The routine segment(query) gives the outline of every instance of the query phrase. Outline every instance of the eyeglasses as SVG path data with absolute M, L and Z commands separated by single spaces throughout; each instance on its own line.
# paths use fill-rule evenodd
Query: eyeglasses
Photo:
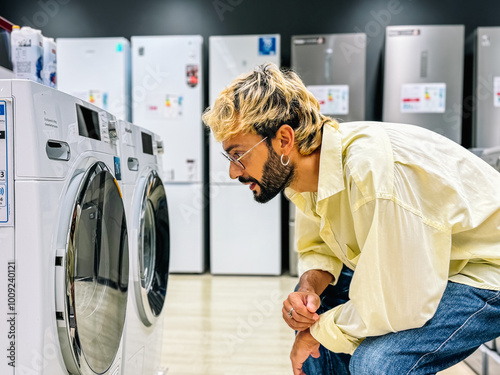
M 223 154 L 229 161 L 234 163 L 239 167 L 243 169 L 245 169 L 245 167 L 241 162 L 240 160 L 252 150 L 256 147 L 261 143 L 267 139 L 268 138 L 267 136 L 264 138 L 248 150 L 244 153 L 238 157 L 236 157 L 226 152 L 222 152 L 222 156 Z

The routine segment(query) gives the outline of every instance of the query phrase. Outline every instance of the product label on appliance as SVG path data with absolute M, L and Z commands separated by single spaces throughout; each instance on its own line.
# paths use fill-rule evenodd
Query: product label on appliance
M 9 206 L 8 163 L 9 163 L 8 156 L 8 148 L 7 143 L 8 139 L 7 128 L 7 110 L 5 101 L 0 101 L 0 224 L 8 224 L 9 220 Z
M 164 94 L 152 93 L 147 95 L 146 106 L 146 114 L 148 119 L 153 120 L 166 120 L 164 119 L 172 120 L 181 119 L 183 116 L 183 109 L 184 99 L 181 95 L 175 94 Z
M 403 84 L 401 90 L 401 101 L 400 105 L 401 113 L 445 113 L 446 93 L 446 83 L 416 83 L 414 84 Z
M 107 93 L 95 89 L 93 90 L 89 90 L 88 95 L 88 97 L 84 99 L 93 104 L 105 110 L 109 109 L 108 108 L 108 97 Z
M 69 92 L 69 94 L 90 103 L 96 106 L 105 110 L 108 110 L 108 101 L 109 103 L 108 93 L 98 89 L 93 89 L 86 91 L 73 91 Z
M 165 98 L 164 106 L 163 111 L 165 117 L 173 119 L 182 117 L 183 111 L 183 97 L 178 95 L 167 94 Z
M 349 112 L 349 85 L 311 85 L 306 87 L 314 96 L 319 101 L 321 114 L 329 115 L 347 115 Z
M 388 31 L 388 35 L 389 37 L 400 36 L 416 36 L 420 35 L 420 29 L 402 29 L 400 30 L 390 30 Z
M 296 45 L 313 45 L 324 44 L 325 42 L 325 38 L 323 37 L 309 37 L 305 38 L 297 38 L 293 40 L 293 44 Z
M 259 55 L 276 55 L 276 37 L 260 37 L 259 40 Z
M 493 88 L 494 91 L 493 92 L 494 107 L 500 107 L 500 77 L 494 77 Z

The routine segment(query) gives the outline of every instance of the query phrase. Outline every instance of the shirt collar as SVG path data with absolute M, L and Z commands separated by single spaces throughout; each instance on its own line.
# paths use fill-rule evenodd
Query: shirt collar
M 329 124 L 325 124 L 323 128 L 323 135 L 321 147 L 318 189 L 318 203 L 323 200 L 345 189 L 342 155 L 342 138 L 340 132 L 333 126 Z
M 323 128 L 323 134 L 320 155 L 320 160 L 319 177 L 317 193 L 317 203 L 345 189 L 344 176 L 342 157 L 342 138 L 340 132 L 336 128 L 326 123 Z M 305 203 L 305 199 L 301 194 L 288 187 L 285 191 L 285 195 L 297 205 L 301 209 Z

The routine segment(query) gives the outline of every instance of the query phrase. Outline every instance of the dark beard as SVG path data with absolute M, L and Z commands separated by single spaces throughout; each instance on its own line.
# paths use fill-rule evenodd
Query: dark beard
M 263 167 L 263 174 L 262 181 L 260 182 L 251 177 L 247 178 L 239 178 L 239 181 L 243 183 L 248 182 L 254 182 L 260 187 L 260 191 L 259 195 L 255 190 L 253 192 L 255 201 L 262 203 L 267 203 L 283 190 L 290 185 L 293 180 L 294 174 L 294 166 L 291 164 L 284 166 L 280 160 L 280 156 L 270 147 L 268 147 L 269 152 L 269 156 Z

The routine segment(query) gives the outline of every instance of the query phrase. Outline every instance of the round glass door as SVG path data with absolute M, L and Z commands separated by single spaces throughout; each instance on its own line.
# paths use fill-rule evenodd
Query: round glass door
M 104 163 L 97 162 L 88 170 L 80 186 L 73 212 L 66 256 L 66 318 L 69 323 L 67 329 L 75 364 L 83 374 L 87 367 L 97 374 L 103 374 L 112 365 L 121 341 L 126 312 L 128 280 L 128 242 L 124 208 L 120 191 L 114 178 Z
M 141 195 L 139 222 L 138 255 L 139 275 L 139 281 L 136 285 L 136 294 L 143 323 L 148 326 L 153 324 L 161 312 L 165 301 L 168 279 L 170 252 L 170 243 L 168 209 L 164 186 L 157 172 L 151 171 L 145 179 L 142 185 L 143 191 Z

